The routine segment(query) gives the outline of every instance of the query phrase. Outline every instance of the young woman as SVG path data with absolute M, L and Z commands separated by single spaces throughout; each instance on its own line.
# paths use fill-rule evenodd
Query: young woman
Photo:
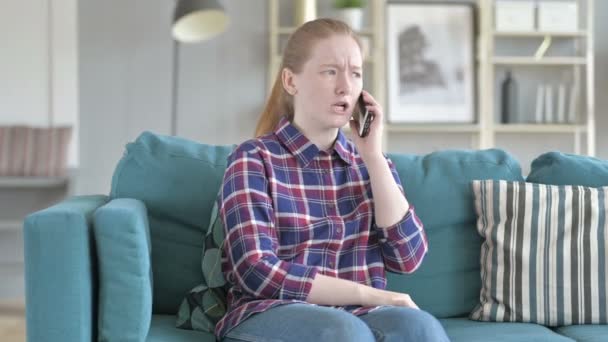
M 428 248 L 423 226 L 406 199 L 397 173 L 392 163 L 381 151 L 383 110 L 370 94 L 362 90 L 362 54 L 360 41 L 345 23 L 329 19 L 320 19 L 306 23 L 294 32 L 287 43 L 282 64 L 270 97 L 258 124 L 255 138 L 242 143 L 230 156 L 220 195 L 220 214 L 225 227 L 226 239 L 223 247 L 222 270 L 231 287 L 228 296 L 228 312 L 216 326 L 216 336 L 226 341 L 449 341 L 435 317 L 418 308 L 408 294 L 386 291 L 386 270 L 401 273 L 412 273 L 420 264 Z M 362 139 L 355 133 L 350 141 L 339 128 L 349 123 L 354 133 L 359 125 L 350 119 L 361 92 L 369 110 L 375 114 L 369 135 Z

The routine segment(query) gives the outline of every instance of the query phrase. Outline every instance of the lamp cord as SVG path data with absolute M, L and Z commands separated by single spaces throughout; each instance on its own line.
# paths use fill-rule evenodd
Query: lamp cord
M 46 7 L 47 13 L 46 31 L 47 39 L 47 100 L 48 111 L 47 115 L 49 128 L 54 126 L 54 88 L 53 90 L 54 82 L 54 58 L 53 54 L 54 46 L 54 38 L 53 5 L 53 0 L 46 0 L 47 9 Z

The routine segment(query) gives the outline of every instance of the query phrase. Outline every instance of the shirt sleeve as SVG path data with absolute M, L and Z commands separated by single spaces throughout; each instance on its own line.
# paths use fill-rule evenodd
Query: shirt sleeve
M 388 227 L 379 227 L 374 223 L 374 227 L 378 234 L 386 269 L 392 272 L 399 273 L 412 273 L 419 267 L 428 249 L 428 242 L 423 224 L 417 216 L 414 208 L 410 202 L 410 207 L 402 219 L 396 223 Z M 399 176 L 394 165 L 391 160 L 387 158 L 391 172 L 403 195 L 405 195 Z
M 230 156 L 222 187 L 220 213 L 226 233 L 226 240 L 223 246 L 228 267 L 224 267 L 226 278 L 240 287 L 246 292 L 258 298 L 271 299 L 306 300 L 317 272 L 317 268 L 280 260 L 276 255 L 278 243 L 274 225 L 272 200 L 269 194 L 269 183 L 262 160 L 258 153 L 237 151 Z

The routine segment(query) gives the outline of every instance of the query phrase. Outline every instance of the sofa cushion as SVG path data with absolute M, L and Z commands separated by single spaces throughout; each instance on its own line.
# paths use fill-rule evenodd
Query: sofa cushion
M 142 341 L 148 333 L 152 311 L 152 284 L 150 240 L 146 208 L 142 202 L 134 199 L 116 199 L 97 209 L 94 215 L 94 233 L 97 250 L 99 269 L 99 282 L 98 339 L 102 341 L 122 340 L 127 341 Z
M 153 309 L 154 313 L 175 314 L 185 294 L 195 286 L 202 283 L 203 279 L 200 266 L 204 235 L 210 219 L 211 210 L 225 171 L 227 158 L 234 146 L 215 146 L 202 144 L 189 140 L 176 137 L 158 135 L 150 132 L 144 132 L 135 141 L 127 145 L 126 150 L 115 171 L 112 181 L 111 198 L 134 198 L 143 201 L 148 209 L 152 248 L 153 272 L 154 278 Z
M 567 336 L 579 342 L 605 342 L 608 338 L 608 325 L 574 325 L 570 326 L 558 327 L 555 331 L 565 336 Z
M 151 213 L 160 217 L 180 222 L 204 232 L 208 225 L 213 205 L 225 171 L 227 158 L 233 147 L 208 145 L 177 137 L 159 135 L 149 132 L 144 132 L 134 142 L 127 144 L 125 154 L 116 168 L 112 181 L 111 197 L 127 197 L 141 199 Z
M 223 275 L 221 264 L 222 247 L 225 237 L 225 232 L 222 220 L 219 214 L 219 208 L 218 201 L 216 201 L 213 208 L 209 227 L 205 237 L 204 247 L 204 251 L 202 259 L 202 271 L 206 284 L 211 288 L 224 288 L 227 283 Z
M 419 269 L 412 274 L 404 275 L 388 273 L 388 289 L 408 293 L 420 307 L 440 318 L 464 316 L 470 312 L 478 301 L 481 284 L 479 273 L 479 260 L 481 240 L 475 229 L 476 216 L 473 204 L 473 197 L 470 181 L 474 179 L 498 179 L 523 180 L 518 162 L 504 151 L 493 149 L 478 151 L 442 151 L 423 156 L 399 154 L 389 154 L 389 158 L 394 162 L 408 199 L 415 207 L 418 215 L 424 225 L 429 243 L 429 251 Z
M 507 321 L 529 322 L 552 326 L 575 324 L 608 323 L 607 310 L 608 306 L 607 285 L 608 272 L 606 266 L 608 233 L 606 217 L 608 213 L 608 187 L 598 188 L 548 185 L 522 182 L 494 181 L 474 181 L 475 204 L 479 216 L 477 229 L 484 239 L 481 255 L 481 268 L 482 286 L 480 303 L 471 314 L 471 319 L 487 321 Z
M 152 263 L 154 288 L 153 293 L 153 313 L 175 314 L 184 295 L 194 286 L 204 281 L 200 268 L 200 260 L 203 249 L 204 233 L 171 219 L 164 219 L 149 213 L 149 221 L 152 244 Z
M 146 339 L 144 340 L 147 342 L 165 342 L 169 341 L 174 342 L 215 342 L 216 340 L 214 335 L 210 333 L 197 331 L 177 329 L 175 326 L 176 317 L 172 315 L 153 315 L 150 330 Z
M 451 341 L 452 342 L 484 342 L 488 341 L 497 342 L 519 342 L 523 341 L 546 342 L 574 342 L 575 340 L 557 333 L 548 328 L 540 325 L 529 323 L 507 323 L 485 322 L 472 321 L 465 318 L 451 318 L 449 319 L 441 319 L 439 320 Z
M 608 161 L 586 156 L 561 153 L 559 152 L 548 152 L 536 158 L 532 163 L 530 172 L 526 180 L 527 182 L 558 185 L 578 185 L 594 187 L 608 186 Z

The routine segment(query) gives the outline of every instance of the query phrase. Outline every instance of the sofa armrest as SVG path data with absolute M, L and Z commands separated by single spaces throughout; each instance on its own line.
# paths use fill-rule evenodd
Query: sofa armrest
M 24 224 L 26 319 L 28 341 L 92 341 L 96 336 L 96 255 L 92 229 L 93 212 L 108 201 L 107 195 L 73 197 L 49 208 L 31 214 L 26 217 Z
M 98 341 L 145 341 L 150 328 L 152 313 L 152 279 L 151 256 L 151 242 L 147 211 L 144 203 L 136 199 L 121 198 L 112 200 L 97 210 L 94 215 L 94 233 L 99 264 L 99 299 L 98 322 Z

